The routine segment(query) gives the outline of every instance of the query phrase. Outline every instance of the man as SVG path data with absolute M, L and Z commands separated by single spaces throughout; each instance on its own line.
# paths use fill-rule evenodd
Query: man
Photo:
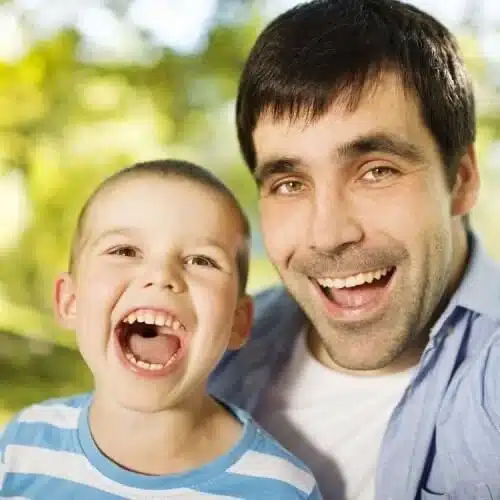
M 261 34 L 249 56 L 241 78 L 237 102 L 237 127 L 242 153 L 259 187 L 262 229 L 268 254 L 286 287 L 268 290 L 257 297 L 253 337 L 244 350 L 226 356 L 212 380 L 211 390 L 254 413 L 259 421 L 313 469 L 325 498 L 349 500 L 435 498 L 500 498 L 500 270 L 486 255 L 467 220 L 478 194 L 479 176 L 474 147 L 476 128 L 472 87 L 454 38 L 436 19 L 398 0 L 317 0 L 297 6 L 277 18 Z

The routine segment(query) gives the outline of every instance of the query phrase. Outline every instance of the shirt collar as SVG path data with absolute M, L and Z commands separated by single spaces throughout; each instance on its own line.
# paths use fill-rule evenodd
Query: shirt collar
M 467 267 L 461 282 L 451 301 L 450 305 L 463 308 L 494 319 L 500 319 L 500 265 L 490 258 L 487 253 L 478 236 L 471 232 L 468 236 L 470 255 Z

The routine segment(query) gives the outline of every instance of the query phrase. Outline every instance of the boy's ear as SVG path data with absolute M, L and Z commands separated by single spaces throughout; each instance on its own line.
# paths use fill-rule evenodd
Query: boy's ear
M 458 167 L 454 185 L 452 191 L 452 203 L 451 210 L 453 216 L 463 216 L 470 212 L 476 202 L 478 196 L 480 183 L 479 173 L 475 149 L 474 145 L 470 145 L 465 153 L 460 160 Z
M 228 349 L 233 350 L 237 350 L 244 346 L 250 336 L 253 320 L 253 301 L 251 297 L 247 295 L 245 295 L 239 299 L 235 315 L 231 338 L 228 345 Z
M 60 274 L 56 280 L 54 285 L 53 304 L 55 315 L 58 323 L 64 328 L 73 330 L 75 325 L 76 311 L 76 297 L 74 280 L 69 273 L 65 272 Z

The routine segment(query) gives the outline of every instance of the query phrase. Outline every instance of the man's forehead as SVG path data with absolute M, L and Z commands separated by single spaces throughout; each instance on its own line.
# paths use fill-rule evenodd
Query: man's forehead
M 364 82 L 358 85 L 346 86 L 339 92 L 330 96 L 328 102 L 318 102 L 316 97 L 301 98 L 301 97 L 285 99 L 286 104 L 270 103 L 263 108 L 256 120 L 254 131 L 263 126 L 279 126 L 284 127 L 299 124 L 305 128 L 315 123 L 327 114 L 332 112 L 338 115 L 350 115 L 358 113 L 377 102 L 398 101 L 407 105 L 411 108 L 418 107 L 419 103 L 416 94 L 404 81 L 403 77 L 398 71 L 388 70 L 382 70 L 366 78 Z
M 276 145 L 273 141 L 277 138 L 284 139 L 289 138 L 294 141 L 301 135 L 305 136 L 313 130 L 318 131 L 318 124 L 327 124 L 331 132 L 331 140 L 342 142 L 364 134 L 372 134 L 377 132 L 405 134 L 409 135 L 417 129 L 424 126 L 417 100 L 409 93 L 404 91 L 401 85 L 388 84 L 379 86 L 361 99 L 355 109 L 350 109 L 346 102 L 338 101 L 333 101 L 325 111 L 320 114 L 314 115 L 306 109 L 301 113 L 277 115 L 270 110 L 265 110 L 259 118 L 253 133 L 253 137 L 257 154 L 261 146 Z

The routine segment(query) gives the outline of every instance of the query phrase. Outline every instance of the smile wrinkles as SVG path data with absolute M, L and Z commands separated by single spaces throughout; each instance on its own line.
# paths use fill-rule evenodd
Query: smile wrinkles
M 368 282 L 379 279 L 398 266 L 409 254 L 404 247 L 399 246 L 391 248 L 363 250 L 353 249 L 333 252 L 330 254 L 311 252 L 306 256 L 294 256 L 290 261 L 289 266 L 292 271 L 302 274 L 313 280 L 329 280 L 324 286 L 335 286 L 331 281 L 340 280 L 344 283 L 337 282 L 338 287 L 345 286 L 355 286 L 354 281 Z

